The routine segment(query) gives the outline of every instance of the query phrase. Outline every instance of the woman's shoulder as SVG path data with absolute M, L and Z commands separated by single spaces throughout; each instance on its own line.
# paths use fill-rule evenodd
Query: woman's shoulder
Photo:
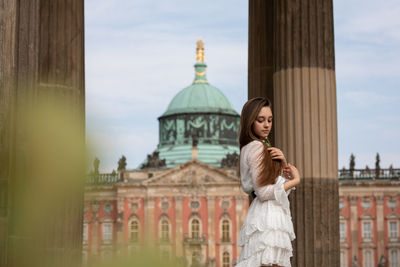
M 240 155 L 241 161 L 242 162 L 247 162 L 255 157 L 259 157 L 260 153 L 262 153 L 263 148 L 263 144 L 261 141 L 257 140 L 254 140 L 242 147 Z
M 258 149 L 263 147 L 263 143 L 259 140 L 254 140 L 245 145 L 242 149 L 243 151 L 243 149 L 248 150 Z

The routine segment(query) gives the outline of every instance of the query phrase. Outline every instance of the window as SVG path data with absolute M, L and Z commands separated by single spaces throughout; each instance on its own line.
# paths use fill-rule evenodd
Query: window
M 392 221 L 390 222 L 389 223 L 389 238 L 392 239 L 397 239 L 398 237 L 398 226 L 397 222 Z
M 103 227 L 103 233 L 102 238 L 104 243 L 111 243 L 112 239 L 112 223 L 104 223 L 102 229 Z
M 364 251 L 363 263 L 363 267 L 373 267 L 373 256 L 371 251 L 369 250 L 365 250 L 367 251 Z
M 230 227 L 229 222 L 228 220 L 223 220 L 222 225 L 222 241 L 224 242 L 228 242 L 230 241 L 229 234 L 230 231 L 229 230 Z
M 362 229 L 362 234 L 364 241 L 371 241 L 372 237 L 372 223 L 370 222 L 363 222 Z
M 346 240 L 345 241 L 346 237 L 346 222 L 340 222 L 340 238 L 341 242 L 345 242 Z
M 200 236 L 200 232 L 199 234 L 200 228 L 199 220 L 195 219 L 193 219 L 191 225 L 192 234 L 192 238 L 199 238 Z
M 223 258 L 222 263 L 223 261 L 222 267 L 229 267 L 230 265 L 230 257 L 228 252 L 224 252 L 223 254 Z
M 340 253 L 340 267 L 347 267 L 347 262 L 346 251 L 342 250 Z
M 169 224 L 168 220 L 164 219 L 161 222 L 161 240 L 164 241 L 169 241 Z
M 398 250 L 392 250 L 390 251 L 389 262 L 389 266 L 392 267 L 397 267 L 399 266 L 398 255 Z
M 137 220 L 133 220 L 130 225 L 130 241 L 133 242 L 137 242 L 139 239 L 139 224 Z
M 85 223 L 83 226 L 83 242 L 85 245 L 88 241 L 88 225 Z

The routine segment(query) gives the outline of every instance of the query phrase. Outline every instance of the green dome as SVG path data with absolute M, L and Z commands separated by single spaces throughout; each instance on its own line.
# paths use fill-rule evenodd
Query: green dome
M 215 87 L 209 84 L 206 78 L 206 65 L 204 61 L 204 41 L 200 40 L 197 42 L 195 72 L 195 78 L 192 84 L 182 90 L 174 96 L 167 109 L 159 118 L 159 142 L 156 150 L 160 160 L 164 160 L 167 168 L 173 167 L 191 160 L 192 156 L 192 147 L 198 146 L 198 160 L 219 167 L 226 155 L 234 153 L 239 154 L 238 133 L 240 118 L 239 114 L 233 109 L 229 101 L 221 91 Z M 146 160 L 142 166 L 148 165 Z
M 202 63 L 197 63 L 195 66 L 196 75 L 193 83 L 179 92 L 171 101 L 165 113 L 160 117 L 162 117 L 174 114 L 191 113 L 197 113 L 201 112 L 210 113 L 219 113 L 237 115 L 237 112 L 232 107 L 229 101 L 223 93 L 217 88 L 211 85 L 207 82 L 205 74 L 206 64 Z

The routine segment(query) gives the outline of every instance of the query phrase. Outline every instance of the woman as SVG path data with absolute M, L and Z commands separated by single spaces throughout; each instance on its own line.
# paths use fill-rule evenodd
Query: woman
M 293 165 L 287 164 L 286 159 L 281 150 L 271 146 L 268 137 L 272 127 L 272 113 L 270 101 L 264 98 L 255 98 L 246 102 L 243 107 L 241 115 L 239 139 L 240 147 L 240 173 L 243 190 L 249 194 L 254 190 L 255 197 L 250 206 L 239 236 L 239 246 L 243 247 L 236 267 L 280 266 L 285 267 L 291 266 L 290 261 L 292 254 L 291 242 L 295 237 L 289 206 L 288 195 L 293 188 L 300 183 L 300 176 L 298 171 Z

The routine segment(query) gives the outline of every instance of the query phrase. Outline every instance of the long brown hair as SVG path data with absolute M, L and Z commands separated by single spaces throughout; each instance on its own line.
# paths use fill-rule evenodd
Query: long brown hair
M 254 140 L 258 140 L 263 143 L 263 150 L 260 156 L 260 170 L 257 182 L 259 186 L 264 186 L 270 184 L 274 184 L 276 178 L 279 176 L 283 166 L 281 160 L 272 160 L 267 146 L 254 132 L 253 128 L 253 124 L 256 120 L 260 111 L 264 107 L 271 107 L 271 102 L 266 98 L 257 97 L 249 100 L 245 103 L 242 109 L 240 121 L 239 132 L 239 138 L 240 150 L 246 145 Z

